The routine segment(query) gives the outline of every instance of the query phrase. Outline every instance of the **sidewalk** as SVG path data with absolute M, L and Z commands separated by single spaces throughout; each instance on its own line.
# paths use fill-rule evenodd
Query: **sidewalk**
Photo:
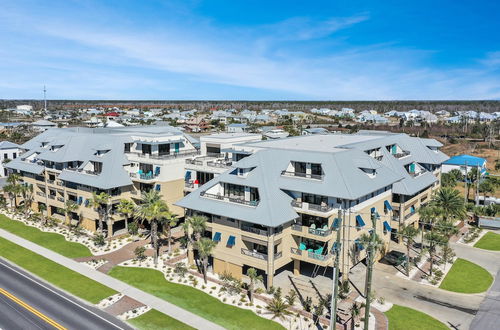
M 4 230 L 0 229 L 0 236 L 32 251 L 65 267 L 81 274 L 128 296 L 143 304 L 151 307 L 188 325 L 198 329 L 223 329 L 222 327 L 166 301 L 131 286 L 89 267 L 29 241 L 8 232 Z

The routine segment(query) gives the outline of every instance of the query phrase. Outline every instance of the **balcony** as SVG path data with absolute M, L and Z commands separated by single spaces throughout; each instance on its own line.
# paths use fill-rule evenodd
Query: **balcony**
M 292 224 L 292 230 L 293 230 L 297 231 L 302 232 L 302 224 Z
M 186 187 L 184 188 L 190 188 L 194 189 L 195 187 L 195 186 L 194 182 L 188 182 L 186 181 L 184 186 Z
M 403 152 L 393 154 L 394 157 L 398 159 L 405 157 L 410 155 L 410 152 L 408 151 L 401 151 Z
M 283 176 L 297 177 L 304 178 L 320 180 L 323 180 L 324 175 L 320 174 L 305 173 L 299 172 L 293 172 L 284 170 L 284 171 L 281 172 L 282 177 Z
M 147 174 L 143 173 L 129 173 L 130 175 L 130 177 L 142 180 L 147 181 L 155 180 L 158 176 L 151 173 Z
M 55 182 L 55 180 L 47 180 L 47 183 L 50 184 L 54 184 Z
M 42 192 L 38 192 L 36 193 L 38 196 L 45 197 L 46 195 L 46 194 Z
M 131 152 L 127 153 L 127 154 L 135 156 L 139 158 L 147 159 L 164 160 L 174 159 L 182 157 L 194 156 L 200 154 L 200 150 L 186 150 L 182 151 L 174 152 L 162 154 L 144 154 L 135 152 Z
M 63 202 L 64 204 L 64 200 L 65 201 L 63 197 L 57 197 L 57 199 L 59 202 Z
M 308 228 L 308 232 L 313 235 L 324 237 L 325 237 L 331 234 L 331 230 L 329 229 L 322 229 Z
M 47 197 L 50 199 L 55 200 L 56 196 L 54 195 L 48 195 Z
M 300 255 L 301 257 L 302 253 L 302 250 L 301 250 L 297 248 L 291 247 L 291 253 L 296 255 Z
M 199 160 L 191 159 L 186 159 L 185 162 L 186 164 L 199 165 L 203 165 L 203 161 Z
M 314 204 L 303 202 L 296 200 L 292 200 L 291 205 L 294 207 L 306 210 L 309 210 L 323 213 L 327 213 L 335 209 L 333 208 L 335 207 L 328 205 L 322 205 Z
M 242 225 L 241 228 L 244 231 L 254 233 L 258 235 L 267 236 L 268 234 L 267 230 L 260 229 L 245 225 Z
M 244 255 L 253 257 L 258 259 L 265 260 L 266 260 L 267 262 L 268 258 L 267 254 L 264 254 L 256 251 L 252 251 L 247 249 L 242 248 L 241 251 L 242 254 Z
M 231 167 L 232 163 L 231 161 L 210 161 L 205 164 L 210 167 L 214 167 L 219 168 L 226 169 Z
M 315 259 L 313 260 L 325 261 L 329 260 L 332 256 L 331 254 L 325 254 L 327 255 L 320 254 L 310 251 L 308 251 L 308 258 Z
M 240 204 L 248 206 L 256 207 L 259 203 L 259 200 L 249 201 L 238 198 L 235 198 L 219 195 L 207 193 L 204 191 L 200 193 L 201 198 L 202 197 L 224 201 Z

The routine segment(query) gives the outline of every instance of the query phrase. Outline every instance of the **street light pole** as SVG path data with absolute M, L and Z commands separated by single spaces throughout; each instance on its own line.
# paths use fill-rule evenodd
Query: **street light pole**
M 365 294 L 366 294 L 365 312 L 364 325 L 364 329 L 367 330 L 369 329 L 369 322 L 371 299 L 371 290 L 373 270 L 374 258 L 374 248 L 376 233 L 376 212 L 372 212 L 371 216 L 372 226 L 372 230 L 370 234 L 370 239 L 367 250 L 367 265 L 366 290 Z
M 336 237 L 335 256 L 333 272 L 333 293 L 331 301 L 331 309 L 330 316 L 331 314 L 330 325 L 330 330 L 336 330 L 337 308 L 338 294 L 339 288 L 338 289 L 339 274 L 339 266 L 340 252 L 341 248 L 340 245 L 341 237 L 342 229 L 341 231 L 342 223 L 342 212 L 340 209 L 338 212 L 338 225 L 336 229 L 337 235 Z

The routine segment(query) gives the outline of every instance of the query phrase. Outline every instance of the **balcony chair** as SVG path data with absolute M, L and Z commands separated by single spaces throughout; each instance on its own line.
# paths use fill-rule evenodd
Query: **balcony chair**
M 310 225 L 311 230 L 312 229 L 316 229 L 316 224 L 314 223 Z
M 323 251 L 323 247 L 321 247 L 319 248 L 313 252 L 316 254 L 321 255 Z
M 305 244 L 301 242 L 299 246 L 299 250 L 306 250 L 306 245 Z

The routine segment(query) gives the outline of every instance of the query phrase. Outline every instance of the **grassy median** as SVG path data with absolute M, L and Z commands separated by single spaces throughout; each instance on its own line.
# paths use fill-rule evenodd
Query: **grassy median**
M 389 330 L 418 330 L 422 329 L 445 330 L 449 328 L 446 325 L 434 318 L 424 313 L 410 308 L 397 305 L 393 305 L 393 307 L 388 311 L 384 313 L 388 319 L 389 323 Z
M 87 301 L 95 304 L 107 297 L 116 294 L 117 292 L 101 284 L 82 275 L 56 263 L 48 259 L 25 248 L 0 237 L 0 256 L 5 258 L 32 273 L 40 277 L 54 285 L 70 293 Z
M 445 277 L 440 286 L 440 288 L 445 290 L 462 293 L 480 293 L 488 290 L 493 281 L 492 275 L 486 270 L 478 265 L 464 259 L 459 258 L 455 262 L 450 270 Z
M 284 329 L 281 325 L 273 321 L 260 317 L 253 312 L 223 303 L 217 299 L 197 289 L 184 285 L 169 282 L 165 279 L 163 274 L 159 271 L 151 269 L 127 267 L 118 267 L 113 268 L 108 275 L 109 275 L 178 306 L 202 317 L 227 329 Z
M 158 330 L 162 329 L 169 330 L 184 330 L 195 329 L 191 327 L 158 311 L 153 309 L 142 315 L 138 317 L 131 319 L 126 321 L 136 328 L 142 330 Z
M 474 246 L 474 247 L 487 250 L 496 251 L 500 251 L 500 234 L 498 234 L 491 232 L 487 232 Z
M 13 220 L 0 213 L 0 228 L 53 251 L 69 258 L 74 258 L 92 256 L 92 254 L 88 248 L 80 243 L 70 242 L 65 240 L 64 236 L 56 233 L 50 233 L 44 232 L 34 227 L 29 226 L 19 221 Z

